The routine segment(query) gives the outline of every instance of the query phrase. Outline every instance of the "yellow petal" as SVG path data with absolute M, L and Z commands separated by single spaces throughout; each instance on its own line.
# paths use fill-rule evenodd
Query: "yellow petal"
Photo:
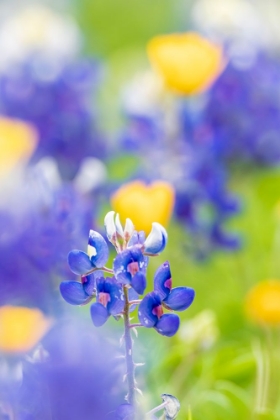
M 255 285 L 249 292 L 246 298 L 245 304 L 245 308 L 248 318 L 255 322 L 259 324 L 276 325 L 280 325 L 280 280 L 270 279 L 272 280 L 266 280 Z
M 174 203 L 174 189 L 170 183 L 162 181 L 156 181 L 149 185 L 147 185 L 141 181 L 135 181 L 123 185 L 111 198 L 111 203 L 113 210 L 117 213 L 119 213 L 122 223 L 124 223 L 126 218 L 130 218 L 134 224 L 136 231 L 144 230 L 147 235 L 151 230 L 153 222 L 157 222 L 166 227 L 172 214 Z
M 21 121 L 2 117 L 0 117 L 0 176 L 7 173 L 8 171 L 12 169 L 18 164 L 27 160 L 30 156 L 35 148 L 37 141 L 37 136 L 35 130 L 32 126 Z
M 155 37 L 148 43 L 147 50 L 150 61 L 154 69 L 164 80 L 166 87 L 180 94 L 188 95 L 198 93 L 208 88 L 223 70 L 225 66 L 225 61 L 223 57 L 223 51 L 221 47 L 200 36 L 199 34 L 192 32 L 187 33 L 164 35 Z
M 29 351 L 36 345 L 51 326 L 52 321 L 44 316 L 44 314 L 38 309 L 33 309 L 25 307 L 15 307 L 6 305 L 0 308 L 0 351 L 12 353 L 19 353 Z

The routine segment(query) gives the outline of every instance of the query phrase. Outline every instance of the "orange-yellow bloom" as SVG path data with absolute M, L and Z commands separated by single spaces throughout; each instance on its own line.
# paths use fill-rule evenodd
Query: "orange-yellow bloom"
M 274 325 L 280 325 L 280 280 L 271 279 L 263 281 L 254 286 L 249 292 L 246 298 L 245 304 L 245 308 L 247 316 L 253 321 L 259 324 Z
M 180 94 L 189 95 L 198 93 L 208 88 L 220 74 L 225 66 L 225 62 L 221 46 L 214 44 L 205 38 L 194 32 L 178 33 L 168 35 L 156 36 L 148 43 L 147 50 L 150 61 L 154 69 L 164 80 L 166 87 Z
M 7 305 L 0 308 L 0 351 L 12 353 L 19 353 L 31 350 L 39 341 L 51 326 L 51 320 L 45 317 L 43 313 L 38 309 L 33 309 L 25 307 L 16 307 Z
M 125 221 L 126 218 L 130 218 L 133 222 L 136 230 L 144 230 L 147 235 L 151 230 L 153 222 L 157 222 L 166 227 L 171 217 L 174 205 L 174 189 L 170 183 L 162 181 L 156 181 L 149 185 L 147 185 L 141 181 L 135 181 L 123 185 L 120 189 L 115 192 L 111 198 L 111 203 L 113 210 L 119 214 L 122 221 Z
M 33 152 L 37 142 L 37 136 L 35 130 L 28 124 L 21 121 L 2 117 L 0 117 L 0 177 L 12 169 L 18 164 L 27 160 Z

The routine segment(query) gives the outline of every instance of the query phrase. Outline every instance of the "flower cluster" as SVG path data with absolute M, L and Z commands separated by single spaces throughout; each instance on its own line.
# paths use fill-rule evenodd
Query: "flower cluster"
M 105 226 L 108 239 L 115 247 L 117 254 L 113 261 L 113 268 L 109 269 L 105 265 L 109 256 L 109 249 L 107 243 L 100 233 L 90 230 L 87 253 L 81 250 L 72 250 L 68 256 L 69 266 L 73 273 L 81 276 L 81 281 L 73 280 L 63 281 L 60 286 L 60 290 L 63 297 L 68 303 L 76 305 L 86 304 L 95 298 L 96 302 L 92 303 L 90 308 L 92 321 L 96 327 L 104 324 L 110 316 L 117 317 L 123 315 L 125 311 L 134 309 L 135 305 L 139 303 L 138 313 L 140 325 L 149 328 L 154 327 L 156 331 L 165 336 L 173 336 L 179 328 L 179 318 L 177 314 L 171 313 L 164 313 L 163 309 L 174 311 L 181 311 L 187 309 L 191 304 L 194 298 L 194 289 L 187 287 L 180 287 L 172 288 L 172 278 L 169 263 L 165 262 L 157 270 L 154 277 L 154 290 L 146 294 L 141 301 L 138 295 L 143 295 L 147 285 L 146 274 L 149 257 L 157 255 L 163 251 L 167 242 L 167 231 L 158 223 L 154 222 L 151 233 L 146 237 L 143 231 L 136 232 L 131 219 L 127 219 L 124 229 L 120 222 L 119 215 L 112 211 L 105 216 Z M 111 274 L 105 277 L 102 273 Z

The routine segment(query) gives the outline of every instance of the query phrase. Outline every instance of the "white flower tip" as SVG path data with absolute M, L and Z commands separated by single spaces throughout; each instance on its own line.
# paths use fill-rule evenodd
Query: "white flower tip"
M 125 237 L 129 238 L 126 240 L 129 240 L 133 233 L 135 229 L 133 222 L 132 223 L 131 219 L 127 218 L 126 221 L 125 225 L 124 232 Z
M 116 233 L 116 227 L 114 219 L 115 217 L 115 211 L 111 211 L 107 213 L 104 219 L 104 223 L 108 239 L 110 240 Z
M 115 225 L 117 233 L 123 238 L 124 236 L 124 232 L 120 221 L 120 217 L 118 213 L 116 215 L 115 221 Z

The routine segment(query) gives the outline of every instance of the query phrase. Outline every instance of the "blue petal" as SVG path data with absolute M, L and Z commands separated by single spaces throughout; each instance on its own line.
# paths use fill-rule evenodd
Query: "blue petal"
M 186 287 L 179 287 L 172 289 L 170 293 L 166 299 L 164 299 L 164 302 L 170 309 L 178 311 L 182 311 L 186 309 L 191 305 L 193 301 L 195 296 L 195 292 L 194 289 Z
M 159 293 L 162 299 L 165 299 L 170 293 L 172 286 L 172 280 L 171 275 L 170 266 L 168 261 L 166 261 L 158 268 L 155 274 L 154 279 L 154 290 Z
M 102 235 L 101 236 L 98 232 L 91 230 L 90 229 L 88 244 L 88 254 L 90 255 L 90 259 L 94 267 L 98 267 L 99 268 L 103 267 L 106 263 L 108 259 L 109 255 L 109 249 L 107 244 L 105 240 Z
M 92 299 L 92 296 L 89 296 L 85 291 L 82 283 L 75 281 L 63 281 L 60 285 L 60 292 L 65 301 L 73 305 L 79 305 L 87 303 Z
M 180 322 L 178 315 L 174 314 L 164 314 L 159 320 L 155 326 L 154 328 L 156 329 L 159 334 L 166 336 L 171 337 L 176 334 L 179 328 Z
M 161 304 L 161 300 L 159 296 L 155 292 L 151 292 L 144 297 L 139 306 L 138 313 L 139 320 L 142 325 L 147 328 L 149 328 L 154 327 L 158 320 L 158 317 L 154 314 L 153 313 L 153 309 L 160 305 Z
M 90 260 L 88 255 L 84 252 L 79 250 L 74 250 L 70 251 L 68 255 L 68 263 L 70 268 L 72 272 L 76 274 L 81 275 L 85 274 L 91 270 L 92 270 L 93 266 Z
M 91 316 L 93 323 L 96 327 L 100 327 L 101 326 L 106 322 L 109 317 L 109 314 L 107 310 L 102 304 L 98 303 L 93 303 L 90 308 Z
M 147 283 L 145 275 L 141 272 L 139 270 L 133 277 L 131 281 L 131 285 L 136 292 L 141 295 L 144 293 L 146 286 Z
M 164 227 L 160 224 L 156 222 L 152 223 L 152 230 L 148 236 L 144 243 L 144 249 L 146 253 L 153 254 L 157 254 L 163 251 L 166 245 L 167 241 L 167 233 Z

